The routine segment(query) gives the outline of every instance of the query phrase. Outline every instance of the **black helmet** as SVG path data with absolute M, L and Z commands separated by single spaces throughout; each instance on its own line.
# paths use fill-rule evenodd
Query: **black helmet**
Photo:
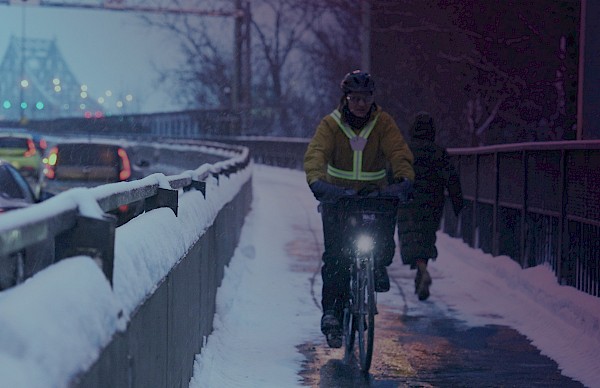
M 342 81 L 341 80 L 340 86 L 344 94 L 347 94 L 351 92 L 368 92 L 373 93 L 375 88 L 372 78 L 369 73 L 363 72 L 360 70 L 354 70 L 346 75 Z

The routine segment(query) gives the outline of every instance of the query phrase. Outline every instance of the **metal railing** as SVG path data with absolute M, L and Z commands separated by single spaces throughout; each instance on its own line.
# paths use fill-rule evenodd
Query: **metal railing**
M 215 143 L 204 144 L 200 142 L 197 147 L 189 147 L 187 151 L 176 145 L 163 145 L 151 148 L 158 152 L 177 152 L 182 160 L 197 160 L 198 155 L 208 148 L 219 149 L 219 153 L 226 155 L 219 158 L 226 159 L 210 164 L 205 164 L 177 175 L 153 174 L 140 180 L 101 186 L 89 189 L 76 189 L 58 195 L 44 202 L 25 209 L 12 212 L 0 218 L 0 290 L 16 285 L 55 262 L 79 254 L 85 254 L 95 259 L 112 284 L 116 219 L 107 213 L 140 200 L 144 202 L 144 212 L 160 207 L 169 207 L 177 214 L 178 190 L 198 189 L 205 195 L 206 179 L 229 175 L 246 167 L 250 161 L 250 154 L 247 148 L 234 145 L 219 145 Z M 104 213 L 100 218 L 81 213 L 81 208 L 85 201 L 95 201 Z M 186 159 L 186 152 L 193 156 Z
M 459 170 L 467 206 L 457 219 L 447 206 L 444 216 L 444 231 L 452 236 L 460 237 L 471 246 L 493 255 L 507 255 L 525 268 L 545 263 L 551 267 L 561 284 L 572 286 L 591 295 L 600 296 L 600 141 L 574 141 L 566 142 L 528 143 L 448 150 Z
M 552 268 L 560 284 L 572 286 L 591 295 L 600 296 L 600 141 L 566 141 L 511 144 L 474 148 L 452 149 L 448 150 L 460 173 L 466 205 L 458 219 L 448 205 L 444 211 L 443 230 L 450 235 L 461 238 L 472 247 L 478 248 L 495 256 L 502 255 L 509 256 L 524 268 L 546 263 Z M 219 138 L 219 141 L 243 145 L 252 150 L 253 158 L 256 162 L 286 168 L 302 169 L 304 153 L 310 139 L 297 139 L 249 137 Z

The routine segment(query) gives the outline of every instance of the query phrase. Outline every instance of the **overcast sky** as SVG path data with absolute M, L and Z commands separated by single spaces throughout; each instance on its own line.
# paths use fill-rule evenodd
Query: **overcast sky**
M 133 94 L 142 111 L 172 110 L 172 99 L 164 93 L 156 90 L 156 82 L 157 74 L 153 68 L 153 63 L 163 66 L 176 66 L 178 54 L 175 45 L 166 38 L 165 33 L 143 26 L 137 13 L 114 11 L 31 6 L 27 7 L 0 5 L 0 56 L 4 57 L 11 35 L 20 37 L 23 30 L 23 10 L 25 14 L 25 37 L 31 38 L 55 39 L 63 57 L 78 81 L 83 84 L 87 84 L 91 95 L 96 97 L 111 89 L 114 94 Z

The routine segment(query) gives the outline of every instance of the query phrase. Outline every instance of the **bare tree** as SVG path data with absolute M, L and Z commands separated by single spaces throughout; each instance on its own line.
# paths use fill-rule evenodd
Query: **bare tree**
M 252 89 L 253 112 L 261 111 L 263 116 L 272 116 L 273 125 L 267 134 L 284 135 L 296 135 L 297 121 L 304 118 L 289 114 L 298 105 L 302 106 L 301 95 L 295 88 L 294 81 L 302 71 L 300 47 L 316 18 L 316 11 L 318 2 L 298 0 L 248 0 L 248 7 L 251 11 L 251 28 L 252 43 L 251 47 Z M 209 107 L 232 108 L 230 104 L 234 70 L 232 46 L 229 42 L 233 41 L 233 23 L 222 20 L 218 28 L 215 28 L 215 21 L 192 15 L 162 15 L 158 16 L 143 16 L 144 22 L 171 32 L 176 39 L 186 60 L 184 68 L 161 70 L 161 81 L 175 84 L 174 94 L 191 108 L 205 108 Z M 223 7 L 223 1 L 195 1 L 195 7 Z M 232 0 L 224 3 L 229 9 L 235 4 Z M 183 1 L 177 0 L 171 6 L 182 5 Z M 227 30 L 231 31 L 231 35 L 223 32 Z M 185 6 L 190 7 L 189 1 Z
M 259 93 L 258 100 L 264 104 L 273 107 L 275 115 L 275 122 L 273 133 L 279 135 L 298 135 L 299 122 L 303 119 L 302 114 L 298 115 L 297 104 L 301 98 L 297 88 L 304 85 L 298 85 L 297 80 L 302 79 L 303 67 L 303 61 L 301 49 L 317 17 L 318 3 L 310 1 L 290 0 L 258 0 L 253 3 L 253 34 L 257 37 L 253 48 L 260 53 L 254 60 L 253 73 L 259 82 L 268 87 L 259 89 L 268 93 Z
M 163 15 L 144 15 L 140 17 L 144 23 L 167 31 L 172 34 L 173 40 L 179 47 L 182 54 L 185 59 L 183 67 L 165 69 L 160 67 L 156 69 L 159 75 L 159 82 L 167 83 L 172 86 L 173 98 L 191 108 L 229 108 L 231 103 L 231 83 L 233 63 L 232 59 L 233 25 L 231 18 L 203 16 L 182 14 L 178 15 L 165 14 Z M 209 10 L 219 8 L 219 2 L 198 1 L 193 4 L 176 0 L 170 4 L 170 8 L 183 7 Z M 229 29 L 232 34 L 222 34 Z M 216 35 L 214 31 L 221 31 Z
M 539 139 L 540 125 L 566 128 L 575 121 L 573 97 L 575 93 L 577 38 L 577 1 L 552 2 L 536 1 L 526 3 L 515 1 L 490 2 L 481 0 L 439 0 L 434 2 L 374 0 L 375 13 L 374 40 L 381 42 L 374 49 L 374 65 L 387 77 L 399 77 L 390 81 L 386 99 L 400 115 L 406 114 L 410 118 L 414 112 L 422 109 L 431 110 L 442 124 L 442 137 L 452 145 L 461 146 Z M 394 65 L 387 62 L 389 57 L 396 59 Z

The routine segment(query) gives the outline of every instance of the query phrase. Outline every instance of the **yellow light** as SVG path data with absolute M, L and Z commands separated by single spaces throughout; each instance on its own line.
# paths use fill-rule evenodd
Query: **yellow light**
M 117 101 L 116 105 L 118 108 L 122 108 L 123 106 L 123 102 L 121 101 Z
M 80 94 L 81 98 L 87 98 L 88 94 L 87 96 L 87 92 L 82 91 Z
M 88 89 L 87 85 L 83 84 L 82 86 L 81 84 L 81 90 L 84 91 L 84 92 L 88 90 Z
M 105 101 L 104 97 L 99 97 L 98 99 L 98 103 L 103 104 Z
M 105 95 L 108 97 L 112 96 L 112 91 L 110 90 L 106 90 Z
M 126 101 L 131 102 L 133 100 L 133 96 L 131 94 L 127 94 L 125 97 Z
M 24 88 L 28 87 L 29 86 L 29 82 L 28 81 L 24 79 L 24 80 L 21 81 L 20 85 Z
M 54 85 L 59 85 L 60 83 L 60 79 L 58 78 L 54 78 L 52 82 L 53 82 Z
M 62 86 L 57 85 L 54 87 L 54 91 L 58 93 L 59 92 L 62 90 L 61 87 Z

